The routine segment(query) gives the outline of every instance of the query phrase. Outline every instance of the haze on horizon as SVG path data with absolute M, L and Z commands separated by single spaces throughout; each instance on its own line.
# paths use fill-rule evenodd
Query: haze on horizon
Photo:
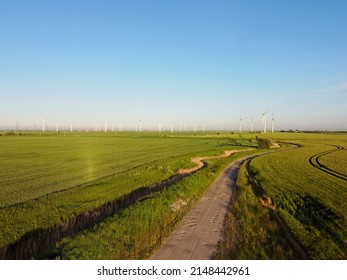
M 262 1 L 156 1 L 152 0 L 146 1 L 22 1 L 0 1 L 0 129 L 15 129 L 17 125 L 22 129 L 39 129 L 42 125 L 42 117 L 46 119 L 47 127 L 54 130 L 57 120 L 62 128 L 69 128 L 71 119 L 76 127 L 94 129 L 95 121 L 101 128 L 107 118 L 109 128 L 122 122 L 125 128 L 134 129 L 141 118 L 143 129 L 158 129 L 159 123 L 167 131 L 172 121 L 177 131 L 180 122 L 191 129 L 197 122 L 200 129 L 217 129 L 238 130 L 240 116 L 243 120 L 243 130 L 249 130 L 251 115 L 255 122 L 255 129 L 262 130 L 262 113 L 268 111 L 267 128 L 271 127 L 272 109 L 275 113 L 276 129 L 323 130 L 347 130 L 347 5 L 347 1 L 311 1 L 307 0 L 283 1 L 268 0 Z

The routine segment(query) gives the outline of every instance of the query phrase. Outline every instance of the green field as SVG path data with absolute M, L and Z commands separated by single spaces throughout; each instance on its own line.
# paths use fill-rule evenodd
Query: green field
M 254 159 L 251 163 L 251 170 L 255 174 L 255 178 L 271 199 L 281 217 L 289 227 L 294 237 L 301 243 L 309 258 L 316 259 L 347 259 L 347 181 L 338 177 L 333 173 L 327 173 L 324 168 L 320 169 L 318 164 L 310 164 L 310 158 L 322 154 L 320 160 L 325 166 L 342 174 L 347 175 L 345 150 L 334 148 L 336 146 L 347 148 L 347 138 L 343 135 L 327 135 L 323 138 L 315 135 L 308 140 L 306 136 L 301 139 L 289 139 L 303 147 L 267 155 Z M 334 152 L 325 154 L 326 150 Z
M 227 149 L 238 149 L 244 145 L 248 147 L 256 144 L 242 139 L 235 141 L 221 136 L 217 138 L 181 134 L 180 137 L 171 137 L 154 133 L 141 134 L 127 133 L 120 135 L 109 133 L 80 133 L 65 135 L 58 135 L 54 133 L 48 133 L 42 136 L 37 135 L 5 136 L 1 137 L 1 152 L 0 189 L 1 195 L 0 230 L 0 248 L 16 241 L 24 235 L 37 229 L 45 229 L 68 221 L 73 216 L 77 216 L 97 208 L 106 203 L 114 201 L 142 186 L 149 186 L 168 178 L 174 174 L 181 168 L 191 166 L 190 158 L 194 156 L 218 154 Z
M 87 220 L 99 209 L 124 198 L 145 187 L 152 186 L 176 174 L 179 169 L 192 166 L 190 159 L 196 156 L 218 155 L 227 150 L 257 148 L 256 137 L 267 137 L 282 144 L 285 149 L 296 143 L 302 147 L 288 150 L 280 149 L 270 149 L 271 153 L 250 161 L 250 174 L 259 184 L 271 201 L 277 214 L 290 230 L 292 236 L 302 247 L 310 259 L 346 259 L 347 255 L 347 182 L 343 179 L 347 174 L 347 134 L 321 133 L 236 134 L 211 132 L 207 133 L 130 133 L 85 133 L 81 132 L 61 134 L 50 132 L 42 135 L 28 132 L 21 135 L 0 137 L 0 248 L 5 248 L 23 239 L 70 225 L 80 216 Z M 86 259 L 142 259 L 147 257 L 171 231 L 187 211 L 192 208 L 217 175 L 233 160 L 244 155 L 260 152 L 256 150 L 235 154 L 228 158 L 208 161 L 205 168 L 161 190 L 131 201 L 130 205 L 103 219 L 82 229 L 72 233 L 47 251 L 41 251 L 35 258 Z M 248 173 L 243 169 L 239 182 L 239 195 L 235 196 L 235 210 L 231 210 L 228 220 L 237 218 L 239 236 L 246 237 L 237 241 L 244 251 L 238 251 L 237 255 L 229 253 L 230 248 L 236 248 L 235 239 L 225 241 L 219 257 L 226 258 L 296 258 L 286 248 L 285 240 L 281 239 L 281 228 L 272 221 L 272 214 L 257 204 L 257 193 L 252 193 L 251 185 L 247 183 Z M 231 237 L 235 229 L 226 227 L 225 236 Z M 172 205 L 183 202 L 179 211 L 172 211 Z M 271 243 L 267 242 L 268 236 L 272 236 Z M 249 215 L 240 216 L 245 210 Z

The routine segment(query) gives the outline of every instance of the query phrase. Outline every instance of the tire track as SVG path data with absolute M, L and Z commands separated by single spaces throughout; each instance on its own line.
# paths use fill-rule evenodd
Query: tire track
M 325 151 L 317 154 L 310 157 L 309 161 L 311 165 L 321 171 L 333 176 L 342 180 L 347 181 L 347 175 L 344 174 L 334 170 L 326 166 L 320 162 L 321 157 L 325 156 L 332 153 L 338 152 L 344 150 L 344 147 L 340 146 L 335 146 L 336 148 L 331 150 Z

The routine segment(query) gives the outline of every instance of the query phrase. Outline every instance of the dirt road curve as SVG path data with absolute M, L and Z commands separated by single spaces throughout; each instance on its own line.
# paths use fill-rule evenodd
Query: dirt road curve
M 238 160 L 231 163 L 214 182 L 203 197 L 191 211 L 186 216 L 178 227 L 174 231 L 171 235 L 163 244 L 161 248 L 152 255 L 150 259 L 157 260 L 191 260 L 210 259 L 220 238 L 223 227 L 224 218 L 231 198 L 232 192 L 235 187 L 238 171 L 244 161 L 259 155 L 251 155 Z

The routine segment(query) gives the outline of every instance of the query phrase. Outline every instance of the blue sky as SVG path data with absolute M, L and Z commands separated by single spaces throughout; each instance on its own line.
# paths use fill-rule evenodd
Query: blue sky
M 211 1 L 130 1 L 26 1 L 0 0 L 0 128 L 14 128 L 18 123 L 21 128 L 32 128 L 41 126 L 41 119 L 45 117 L 48 128 L 53 128 L 58 120 L 61 126 L 67 126 L 72 119 L 76 127 L 94 127 L 95 121 L 101 126 L 106 118 L 117 126 L 121 121 L 125 127 L 134 129 L 141 118 L 143 128 L 157 128 L 159 123 L 168 129 L 173 118 L 176 130 L 180 121 L 191 128 L 196 122 L 201 129 L 203 125 L 208 129 L 238 129 L 240 115 L 243 120 L 243 129 L 249 129 L 252 114 L 256 128 L 261 129 L 261 113 L 268 110 L 268 124 L 274 109 L 277 129 L 314 129 L 347 130 L 347 1 L 300 0 L 296 1 L 267 0 Z

